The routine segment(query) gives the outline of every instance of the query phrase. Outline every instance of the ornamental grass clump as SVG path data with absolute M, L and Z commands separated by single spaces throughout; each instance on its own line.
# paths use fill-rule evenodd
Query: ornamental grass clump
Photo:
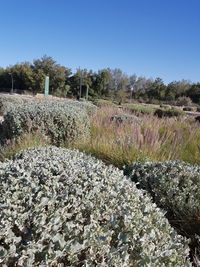
M 90 126 L 89 118 L 84 109 L 83 110 L 73 105 L 61 102 L 42 102 L 40 103 L 33 103 L 15 106 L 6 113 L 2 126 L 3 129 L 2 134 L 3 135 L 2 139 L 9 139 L 16 138 L 21 136 L 27 132 L 32 132 L 37 131 L 39 127 L 43 133 L 50 138 L 52 144 L 61 145 L 59 144 L 65 143 L 67 144 L 75 142 L 77 140 L 81 140 L 89 136 Z
M 200 261 L 200 246 L 199 242 L 200 234 L 200 165 L 193 165 L 179 161 L 169 161 L 167 162 L 159 162 L 155 163 L 149 162 L 141 163 L 137 163 L 127 169 L 125 173 L 129 175 L 134 182 L 136 182 L 138 187 L 147 190 L 157 205 L 167 212 L 166 215 L 172 225 L 183 235 L 191 238 L 191 248 L 194 255 L 196 252 Z
M 172 266 L 180 267 L 191 266 L 187 260 L 188 252 L 187 240 L 176 234 L 162 213 L 151 200 L 128 179 L 123 174 L 119 169 L 111 166 L 106 166 L 103 162 L 76 150 L 70 150 L 54 147 L 36 148 L 20 152 L 14 159 L 4 163 L 0 163 L 0 201 L 1 205 L 0 216 L 0 266 L 141 266 L 161 267 Z

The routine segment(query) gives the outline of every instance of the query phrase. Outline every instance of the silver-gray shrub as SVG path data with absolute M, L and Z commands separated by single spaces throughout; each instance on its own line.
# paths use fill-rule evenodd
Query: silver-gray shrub
M 15 105 L 8 111 L 4 117 L 4 120 L 2 124 L 3 132 L 3 138 L 10 139 L 17 138 L 27 132 L 36 130 L 41 129 L 42 132 L 49 137 L 52 143 L 58 145 L 62 143 L 71 143 L 77 140 L 80 140 L 89 136 L 90 128 L 90 124 L 88 116 L 85 110 L 77 107 L 73 105 L 62 102 L 42 102 L 40 103 L 35 102 L 27 104 L 21 105 Z
M 23 104 L 27 102 L 30 102 L 31 100 L 23 98 L 23 97 L 15 95 L 9 95 L 4 94 L 0 95 L 0 116 L 3 116 L 12 106 L 13 108 L 13 105 L 19 104 Z
M 191 238 L 191 245 L 193 252 L 199 250 L 199 260 L 200 258 L 200 245 L 199 241 L 200 231 L 200 166 L 178 161 L 169 161 L 167 162 L 160 162 L 152 163 L 154 162 L 137 163 L 127 169 L 126 173 L 130 176 L 133 181 L 137 183 L 138 187 L 148 191 L 156 204 L 167 212 L 166 214 L 172 225 L 178 229 L 181 234 Z
M 60 266 L 125 266 L 175 267 L 191 266 L 187 261 L 188 247 L 186 240 L 176 233 L 162 213 L 151 200 L 117 169 L 111 166 L 106 166 L 103 162 L 76 150 L 70 150 L 54 147 L 36 148 L 20 152 L 14 159 L 0 165 L 0 202 L 1 206 L 0 215 L 0 266 L 57 266 L 62 263 Z
M 95 114 L 97 110 L 97 106 L 96 106 L 90 102 L 86 102 L 74 101 L 66 101 L 68 102 L 64 102 L 68 105 L 72 105 L 74 107 L 80 108 L 81 110 L 85 110 L 89 116 L 91 116 Z
M 119 123 L 134 123 L 141 124 L 141 119 L 138 117 L 134 115 L 130 114 L 125 114 L 125 113 L 123 114 L 118 114 L 111 117 L 111 121 L 113 121 Z

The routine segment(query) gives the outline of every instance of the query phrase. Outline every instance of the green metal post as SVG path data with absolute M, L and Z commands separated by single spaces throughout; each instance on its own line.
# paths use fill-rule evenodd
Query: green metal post
M 45 79 L 45 89 L 44 96 L 47 97 L 48 97 L 49 93 L 49 76 L 46 76 Z
M 87 83 L 86 88 L 86 100 L 88 100 L 88 95 L 89 87 Z

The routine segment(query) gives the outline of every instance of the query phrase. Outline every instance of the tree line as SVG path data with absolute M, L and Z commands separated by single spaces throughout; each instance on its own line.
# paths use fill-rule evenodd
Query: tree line
M 59 64 L 51 57 L 45 55 L 42 58 L 33 60 L 33 63 L 27 62 L 20 63 L 4 68 L 0 68 L 0 91 L 10 90 L 12 86 L 12 78 L 14 89 L 17 89 L 34 94 L 39 93 L 43 93 L 44 89 L 44 79 L 47 74 L 50 78 L 50 94 L 63 97 L 84 97 L 88 94 L 89 99 L 92 98 L 96 98 L 115 99 L 121 101 L 125 99 L 136 99 L 145 102 L 153 103 L 157 101 L 173 101 L 183 96 L 190 97 L 194 103 L 200 104 L 200 83 L 192 83 L 188 80 L 174 81 L 166 85 L 161 78 L 151 79 L 153 78 L 139 77 L 135 74 L 129 76 L 120 69 L 109 69 L 111 68 L 102 69 L 97 72 L 90 70 L 78 68 L 75 73 L 72 73 L 71 69 Z

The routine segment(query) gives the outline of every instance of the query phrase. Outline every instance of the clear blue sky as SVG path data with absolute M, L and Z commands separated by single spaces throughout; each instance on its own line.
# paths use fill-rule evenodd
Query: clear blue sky
M 70 68 L 74 71 L 78 67 L 96 70 L 104 68 L 120 68 L 129 75 L 135 73 L 139 76 L 143 76 L 155 78 L 160 77 L 167 83 L 173 80 L 189 79 L 193 82 L 200 81 L 200 0 L 69 0 L 0 0 L 0 66 L 5 67 L 19 62 L 28 61 L 41 57 L 45 54 L 54 58 L 57 62 Z

